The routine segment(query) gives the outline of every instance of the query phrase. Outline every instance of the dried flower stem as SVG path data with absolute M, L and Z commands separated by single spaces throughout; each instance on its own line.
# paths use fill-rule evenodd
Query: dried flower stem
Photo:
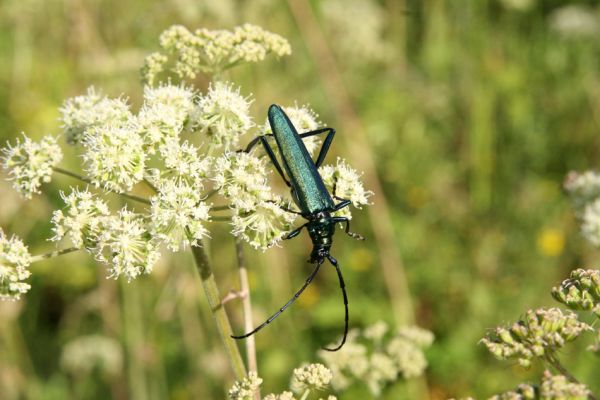
M 246 369 L 235 340 L 231 338 L 232 332 L 231 325 L 225 310 L 221 303 L 221 296 L 215 281 L 213 272 L 206 253 L 204 247 L 201 245 L 191 247 L 195 261 L 209 305 L 211 311 L 216 321 L 217 329 L 223 343 L 236 379 L 240 381 L 246 376 Z M 192 240 L 191 236 L 188 231 L 188 237 Z
M 252 312 L 250 292 L 246 262 L 243 251 L 243 245 L 238 237 L 235 241 L 236 255 L 238 265 L 240 281 L 240 288 L 241 292 L 246 294 L 242 298 L 244 325 L 245 331 L 247 332 L 253 329 Z M 257 368 L 257 363 L 255 341 L 254 336 L 250 336 L 245 340 L 247 361 L 248 371 L 251 372 L 253 371 L 258 373 Z M 260 400 L 260 390 L 257 390 L 254 395 L 255 400 Z
M 53 167 L 53 170 L 58 173 L 80 180 L 85 183 L 92 184 L 91 180 L 80 175 L 67 170 L 63 169 L 59 167 Z M 150 201 L 144 198 L 137 196 L 125 193 L 118 193 L 120 196 L 139 202 L 149 205 L 151 204 Z
M 70 248 L 69 248 L 58 250 L 43 254 L 31 257 L 31 263 L 35 262 L 54 257 L 80 250 L 82 249 L 76 247 L 72 247 Z

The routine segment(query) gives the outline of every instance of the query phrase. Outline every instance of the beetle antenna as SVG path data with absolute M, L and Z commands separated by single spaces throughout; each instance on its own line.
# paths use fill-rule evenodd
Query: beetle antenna
M 340 286 L 342 291 L 345 309 L 345 321 L 344 332 L 343 337 L 341 342 L 337 347 L 331 348 L 323 347 L 323 349 L 332 352 L 340 350 L 345 343 L 347 338 L 349 321 L 348 300 L 344 282 L 341 270 L 336 259 L 329 255 L 327 257 L 330 262 L 335 268 L 337 273 Z
M 317 265 L 313 271 L 309 276 L 303 286 L 289 299 L 287 303 L 281 307 L 278 311 L 269 317 L 268 319 L 251 331 L 242 335 L 231 335 L 232 338 L 237 339 L 243 339 L 248 337 L 256 333 L 270 323 L 276 318 L 300 296 L 306 288 L 311 282 L 318 272 L 323 262 L 322 259 L 318 261 Z

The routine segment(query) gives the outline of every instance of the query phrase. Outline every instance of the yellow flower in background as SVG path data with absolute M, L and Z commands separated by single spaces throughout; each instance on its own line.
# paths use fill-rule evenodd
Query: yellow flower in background
M 539 233 L 537 237 L 537 247 L 539 252 L 544 255 L 553 257 L 562 254 L 564 247 L 565 243 L 565 239 L 563 231 L 559 229 L 555 228 L 543 228 Z

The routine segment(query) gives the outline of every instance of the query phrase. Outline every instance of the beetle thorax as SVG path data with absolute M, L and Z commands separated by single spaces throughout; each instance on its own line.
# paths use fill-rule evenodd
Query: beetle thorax
M 326 258 L 329 254 L 329 250 L 332 244 L 332 237 L 335 231 L 335 223 L 329 212 L 321 212 L 316 214 L 315 214 L 306 227 L 313 244 L 313 248 L 310 261 L 313 262 Z

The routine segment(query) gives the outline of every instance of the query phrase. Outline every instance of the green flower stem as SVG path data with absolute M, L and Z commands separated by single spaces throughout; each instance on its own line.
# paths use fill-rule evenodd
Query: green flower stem
M 231 326 L 225 310 L 221 303 L 221 296 L 215 281 L 213 272 L 204 248 L 201 244 L 200 246 L 191 246 L 195 261 L 210 309 L 216 321 L 218 331 L 225 348 L 226 352 L 234 373 L 236 380 L 241 381 L 246 375 L 246 369 L 235 340 L 231 338 L 232 332 Z M 190 241 L 192 236 L 187 231 Z
M 43 254 L 34 256 L 31 259 L 31 263 L 36 262 L 51 258 L 76 251 L 80 250 L 81 249 L 76 247 L 72 247 L 70 248 L 69 248 L 58 250 Z
M 242 298 L 244 324 L 245 332 L 249 332 L 253 329 L 252 312 L 250 292 L 246 262 L 244 255 L 242 242 L 237 238 L 235 239 L 236 255 L 239 270 L 240 284 L 240 288 L 241 292 L 246 294 Z M 250 336 L 245 340 L 246 352 L 248 371 L 251 372 L 253 371 L 258 373 L 257 368 L 257 363 L 255 341 L 254 336 Z M 260 389 L 257 389 L 254 394 L 255 400 L 261 400 Z
M 93 183 L 87 178 L 80 175 L 67 170 L 63 169 L 59 167 L 53 167 L 53 170 L 58 173 L 74 178 L 86 183 L 93 185 Z M 144 204 L 150 205 L 151 203 L 149 200 L 135 195 L 124 193 L 115 193 L 121 196 Z

